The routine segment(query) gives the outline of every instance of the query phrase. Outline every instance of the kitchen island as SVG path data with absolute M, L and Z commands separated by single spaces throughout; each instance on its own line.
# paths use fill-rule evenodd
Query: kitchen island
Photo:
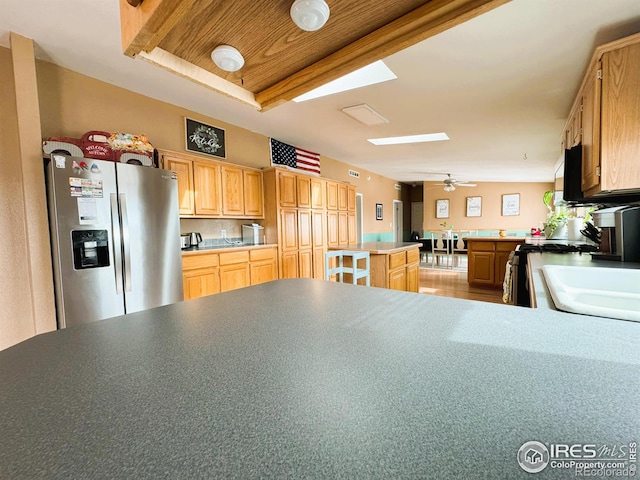
M 0 478 L 21 479 L 52 478 L 358 478 L 531 478 L 515 461 L 519 449 L 525 442 L 621 444 L 637 443 L 640 430 L 640 323 L 562 313 L 305 279 L 272 282 L 41 335 L 0 352 Z M 574 478 L 573 471 L 553 472 L 550 464 L 539 478 Z
M 467 242 L 468 266 L 467 278 L 470 285 L 487 287 L 492 288 L 501 288 L 505 277 L 506 266 L 510 253 L 515 250 L 517 245 L 524 243 L 525 237 L 510 236 L 502 237 L 498 236 L 482 237 L 472 237 L 463 238 Z
M 353 245 L 340 245 L 328 248 L 328 250 L 368 251 L 370 255 L 370 286 L 412 292 L 418 293 L 419 253 L 419 248 L 421 244 L 412 242 L 366 242 Z M 346 258 L 345 266 L 351 266 L 350 259 Z M 358 281 L 364 285 L 364 278 Z

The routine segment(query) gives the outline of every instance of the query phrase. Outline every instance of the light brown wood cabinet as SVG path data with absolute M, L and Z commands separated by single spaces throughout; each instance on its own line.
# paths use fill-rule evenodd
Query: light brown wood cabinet
M 375 287 L 414 292 L 418 292 L 419 256 L 419 250 L 417 246 L 409 249 L 393 250 L 388 252 L 372 252 L 370 255 L 370 284 Z
M 233 251 L 217 251 L 182 254 L 184 299 L 187 300 L 266 282 L 277 279 L 276 247 L 266 247 L 257 249 L 233 249 Z
M 523 243 L 523 239 L 486 237 L 467 238 L 468 252 L 468 283 L 472 285 L 496 288 L 501 288 L 503 283 L 508 259 L 511 252 L 515 250 L 516 246 Z
M 179 212 L 181 217 L 218 218 L 244 218 L 259 219 L 264 217 L 264 203 L 262 171 L 221 162 L 203 160 L 191 155 L 174 152 L 162 151 L 161 155 L 163 167 L 176 172 L 178 179 L 178 190 Z
M 194 215 L 222 215 L 222 198 L 220 174 L 220 167 L 217 163 L 193 161 L 193 168 L 194 190 Z
M 636 34 L 596 48 L 564 129 L 563 143 L 569 146 L 582 142 L 582 190 L 585 198 L 595 198 L 608 196 L 617 193 L 640 193 L 640 171 L 637 167 L 637 153 L 640 149 L 640 59 L 640 34 Z M 576 135 L 576 126 L 580 123 L 580 135 Z
M 164 155 L 163 162 L 164 168 L 176 172 L 178 184 L 178 191 L 179 213 L 181 216 L 186 215 L 195 215 L 193 176 L 193 161 L 186 160 L 169 155 Z
M 265 233 L 268 243 L 279 243 L 279 274 L 281 278 L 310 277 L 324 279 L 324 258 L 328 245 L 348 244 L 351 239 L 349 228 L 352 222 L 355 229 L 355 187 L 344 183 L 292 172 L 277 167 L 263 172 L 265 193 Z M 348 211 L 352 196 L 353 212 Z M 339 210 L 339 191 L 341 197 Z

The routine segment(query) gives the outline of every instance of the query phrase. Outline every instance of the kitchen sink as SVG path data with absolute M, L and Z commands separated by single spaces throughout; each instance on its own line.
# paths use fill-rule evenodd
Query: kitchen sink
M 605 317 L 636 321 L 640 321 L 640 269 L 585 267 L 547 265 L 542 268 L 544 276 L 556 308 L 563 311 Z

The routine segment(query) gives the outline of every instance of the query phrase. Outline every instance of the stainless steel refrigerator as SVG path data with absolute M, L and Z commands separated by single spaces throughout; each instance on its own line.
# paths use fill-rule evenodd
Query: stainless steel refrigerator
M 46 175 L 58 327 L 63 328 L 182 301 L 183 297 L 177 179 L 171 171 L 128 164 L 52 154 L 46 162 Z

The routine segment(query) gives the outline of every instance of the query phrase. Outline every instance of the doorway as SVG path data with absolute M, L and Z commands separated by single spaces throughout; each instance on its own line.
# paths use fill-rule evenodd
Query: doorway
M 395 242 L 403 242 L 403 205 L 402 201 L 398 200 L 393 200 L 393 234 Z

